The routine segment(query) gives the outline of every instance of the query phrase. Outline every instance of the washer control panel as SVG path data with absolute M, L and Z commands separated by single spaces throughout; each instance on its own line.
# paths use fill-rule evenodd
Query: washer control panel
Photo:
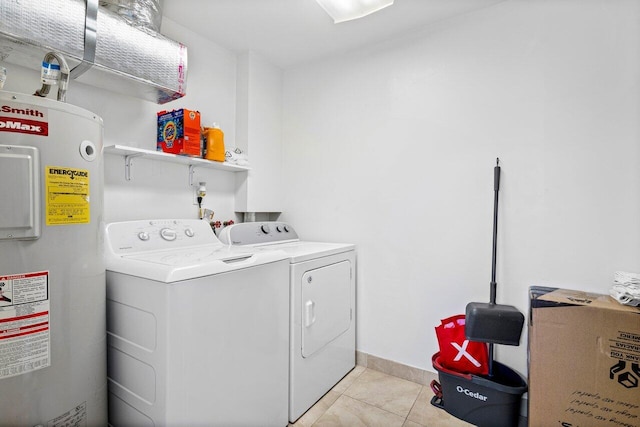
M 204 221 L 195 219 L 172 219 L 170 220 L 146 220 L 119 222 L 108 224 L 105 228 L 105 237 L 113 252 L 120 255 L 156 250 L 169 249 L 177 249 L 190 246 L 213 244 L 221 244 L 208 224 Z
M 248 222 L 246 223 L 239 223 L 223 228 L 219 234 L 219 238 L 222 243 L 232 245 L 254 245 L 280 243 L 290 241 L 299 241 L 297 233 L 290 225 L 280 222 Z

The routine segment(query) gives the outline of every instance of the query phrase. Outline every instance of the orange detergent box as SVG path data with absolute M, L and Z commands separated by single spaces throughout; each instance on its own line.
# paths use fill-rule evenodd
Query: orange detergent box
M 161 111 L 157 113 L 157 151 L 161 151 L 174 154 L 201 157 L 202 152 L 201 147 L 201 119 L 200 112 L 186 109 L 179 109 L 170 111 Z

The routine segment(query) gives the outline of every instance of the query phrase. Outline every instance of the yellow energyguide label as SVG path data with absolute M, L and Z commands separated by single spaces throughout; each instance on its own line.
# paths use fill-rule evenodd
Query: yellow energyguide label
M 78 169 L 68 167 L 46 166 L 45 170 L 46 202 L 46 225 L 58 225 L 90 223 L 90 179 L 88 170 Z

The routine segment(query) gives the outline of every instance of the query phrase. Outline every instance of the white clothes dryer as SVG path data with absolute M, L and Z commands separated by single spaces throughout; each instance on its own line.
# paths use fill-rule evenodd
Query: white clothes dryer
M 107 305 L 109 424 L 113 426 L 286 426 L 288 419 L 288 321 L 289 293 L 287 283 L 289 263 L 285 252 L 257 252 L 248 248 L 234 248 L 221 244 L 206 222 L 198 220 L 153 220 L 110 223 L 105 228 L 105 254 L 107 273 Z
M 294 422 L 355 367 L 355 287 L 356 253 L 354 244 L 301 241 L 292 226 L 279 222 L 254 222 L 234 224 L 223 229 L 220 234 L 220 241 L 235 246 L 250 247 L 257 251 L 279 250 L 288 254 L 290 262 L 289 272 L 290 304 L 289 421 Z

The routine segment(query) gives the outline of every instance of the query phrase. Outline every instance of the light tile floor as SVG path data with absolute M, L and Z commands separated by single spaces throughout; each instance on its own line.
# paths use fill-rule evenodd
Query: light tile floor
M 289 424 L 290 427 L 418 427 L 459 427 L 472 425 L 450 415 L 445 411 L 430 404 L 433 393 L 428 385 L 425 386 L 361 366 L 356 366 L 351 372 L 310 409 L 294 424 Z M 433 379 L 437 379 L 437 374 L 433 374 Z

